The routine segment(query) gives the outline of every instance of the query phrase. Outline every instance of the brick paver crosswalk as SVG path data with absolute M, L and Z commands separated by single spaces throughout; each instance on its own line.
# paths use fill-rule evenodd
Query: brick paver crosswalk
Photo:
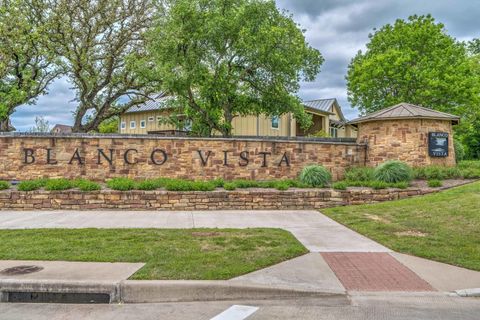
M 416 274 L 398 261 L 388 253 L 357 253 L 336 252 L 332 253 L 321 253 L 325 260 L 347 290 L 354 291 L 408 291 L 413 292 L 436 291 L 426 281 L 422 279 Z

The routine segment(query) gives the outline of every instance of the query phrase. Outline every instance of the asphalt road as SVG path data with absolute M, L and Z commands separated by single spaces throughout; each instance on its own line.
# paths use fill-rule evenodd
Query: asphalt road
M 463 298 L 439 296 L 427 296 L 417 295 L 397 296 L 393 294 L 385 295 L 381 294 L 343 298 L 260 301 L 230 301 L 156 304 L 104 305 L 70 305 L 48 304 L 0 304 L 0 319 L 17 320 L 28 319 L 47 320 L 85 319 L 110 319 L 121 320 L 125 319 L 200 320 L 208 320 L 213 318 L 225 320 L 284 319 L 333 319 L 337 320 L 346 319 L 411 319 L 467 319 L 478 320 L 480 313 L 480 298 Z M 224 317 L 217 316 L 233 305 L 238 305 L 258 307 L 256 311 L 246 318 L 240 315 L 236 317 L 230 313 Z

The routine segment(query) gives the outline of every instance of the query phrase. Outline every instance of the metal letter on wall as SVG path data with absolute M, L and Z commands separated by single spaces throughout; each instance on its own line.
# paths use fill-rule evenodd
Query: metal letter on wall
M 429 155 L 432 157 L 448 157 L 449 153 L 449 143 L 448 138 L 449 140 L 449 134 L 444 132 L 430 132 L 429 135 L 428 139 L 428 143 Z

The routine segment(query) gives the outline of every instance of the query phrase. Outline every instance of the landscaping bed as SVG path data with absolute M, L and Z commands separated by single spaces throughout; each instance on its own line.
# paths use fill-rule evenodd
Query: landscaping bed
M 309 252 L 291 233 L 283 230 L 258 228 L 259 229 L 205 229 L 173 230 L 147 229 L 54 229 L 0 230 L 0 260 L 38 260 L 61 261 L 118 262 L 142 262 L 147 264 L 130 278 L 140 280 L 223 280 L 235 277 L 291 259 Z
M 376 204 L 330 208 L 321 211 L 326 215 L 356 231 L 396 251 L 467 268 L 480 271 L 480 182 L 475 182 L 470 184 L 426 196 Z

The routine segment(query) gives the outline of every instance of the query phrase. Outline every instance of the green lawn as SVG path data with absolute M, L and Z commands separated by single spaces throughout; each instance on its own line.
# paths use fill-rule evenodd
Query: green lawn
M 471 184 L 426 196 L 376 204 L 332 208 L 321 211 L 339 222 L 367 236 L 396 251 L 468 268 L 480 271 L 480 182 Z
M 130 278 L 132 279 L 196 279 L 208 280 L 217 279 L 227 279 L 257 270 L 307 253 L 307 249 L 288 232 L 280 229 L 200 229 L 178 230 L 140 229 L 36 229 L 32 230 L 0 230 L 0 260 L 10 259 L 17 260 L 47 260 L 113 262 L 146 262 L 145 266 Z

